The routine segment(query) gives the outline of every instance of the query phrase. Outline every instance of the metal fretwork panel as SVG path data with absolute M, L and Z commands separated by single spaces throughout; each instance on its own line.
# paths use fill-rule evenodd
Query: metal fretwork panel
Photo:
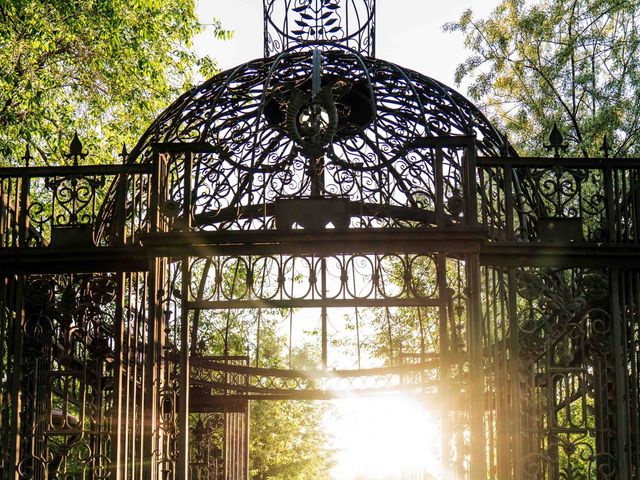
M 443 436 L 440 459 L 443 466 L 461 479 L 474 477 L 469 460 L 482 458 L 482 401 L 480 363 L 471 366 L 471 355 L 481 359 L 482 350 L 472 339 L 480 338 L 472 320 L 479 311 L 470 297 L 473 258 L 451 258 L 441 253 L 419 254 L 379 254 L 318 256 L 289 255 L 267 256 L 258 255 L 187 257 L 165 264 L 165 295 L 161 297 L 165 338 L 162 358 L 165 374 L 160 391 L 161 420 L 157 436 L 165 440 L 167 455 L 161 457 L 170 479 L 185 467 L 193 478 L 245 479 L 248 473 L 249 400 L 327 400 L 347 395 L 367 395 L 396 391 L 421 398 L 439 413 Z M 270 337 L 276 339 L 284 355 L 282 368 L 267 368 Z M 300 345 L 313 345 L 302 364 L 296 356 Z M 181 447 L 189 450 L 188 467 L 180 453 Z M 412 327 L 403 324 L 410 318 Z
M 256 466 L 251 457 L 251 402 L 328 400 L 393 392 L 413 396 L 433 412 L 441 472 L 424 475 L 452 480 L 623 480 L 640 478 L 640 158 L 562 158 L 566 146 L 556 125 L 549 141 L 555 157 L 520 158 L 505 136 L 464 96 L 435 80 L 375 57 L 376 0 L 263 0 L 265 57 L 226 71 L 188 91 L 156 118 L 129 155 L 124 148 L 121 164 L 94 165 L 76 134 L 69 149 L 67 166 L 35 166 L 27 149 L 22 167 L 0 168 L 0 480 L 247 480 Z M 605 136 L 604 156 L 611 152 Z
M 484 298 L 484 336 L 487 407 L 486 422 L 490 441 L 488 445 L 489 471 L 493 478 L 545 479 L 567 478 L 635 478 L 637 471 L 637 452 L 634 448 L 637 431 L 637 401 L 638 335 L 638 272 L 592 269 L 492 268 L 483 268 Z

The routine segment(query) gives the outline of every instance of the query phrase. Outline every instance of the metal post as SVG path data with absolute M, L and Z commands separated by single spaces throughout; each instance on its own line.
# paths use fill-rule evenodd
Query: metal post
M 481 303 L 479 256 L 477 252 L 467 255 L 466 262 L 469 307 L 468 312 L 468 319 L 470 366 L 469 370 L 470 410 L 470 439 L 471 445 L 470 480 L 486 480 L 486 454 L 484 424 L 485 401 L 484 394 L 484 370 Z
M 250 441 L 249 443 L 250 435 L 250 401 L 246 401 L 246 411 L 244 415 L 244 425 L 243 454 L 243 462 L 244 466 L 243 471 L 243 480 L 248 480 L 249 468 L 249 451 Z M 247 382 L 248 384 L 248 377 Z
M 606 217 L 607 239 L 610 242 L 616 242 L 616 228 L 614 212 L 614 203 L 613 172 L 608 159 L 605 159 L 605 165 L 603 171 L 603 179 L 605 194 L 604 196 Z
M 18 187 L 20 199 L 20 203 L 18 216 L 19 222 L 19 247 L 24 248 L 28 246 L 27 234 L 28 230 L 28 211 L 29 195 L 30 177 L 23 175 L 18 182 Z
M 522 418 L 520 394 L 521 394 L 520 381 L 520 362 L 519 325 L 517 307 L 516 273 L 514 268 L 510 268 L 508 272 L 508 304 L 507 308 L 509 325 L 509 335 L 510 363 L 509 367 L 510 373 L 511 409 L 512 434 L 511 455 L 514 465 L 514 480 L 521 480 L 523 472 L 522 423 Z M 500 440 L 506 442 L 506 438 Z
M 178 456 L 176 470 L 176 478 L 183 479 L 187 479 L 189 472 L 189 377 L 190 370 L 189 353 L 189 310 L 185 304 L 188 298 L 190 281 L 189 262 L 189 257 L 183 257 L 181 261 L 182 276 L 181 307 L 181 314 L 180 333 L 181 337 L 180 352 L 180 384 L 178 422 Z
M 16 314 L 12 316 L 11 337 L 13 341 L 10 347 L 12 350 L 8 358 L 12 358 L 11 373 L 11 395 L 10 399 L 11 405 L 11 429 L 9 438 L 12 439 L 9 446 L 8 467 L 14 470 L 10 473 L 8 472 L 7 478 L 20 479 L 17 468 L 20 460 L 19 456 L 21 439 L 20 435 L 21 425 L 21 384 L 23 341 L 22 327 L 25 317 L 23 283 L 23 279 L 19 277 L 15 277 L 16 283 L 16 292 L 15 296 Z
M 321 280 L 322 298 L 323 302 L 321 310 L 321 321 L 322 363 L 322 367 L 325 371 L 328 367 L 328 339 L 327 326 L 328 322 L 327 315 L 327 308 L 325 304 L 327 288 L 326 267 L 326 260 L 323 256 L 321 260 Z
M 439 334 L 440 366 L 439 399 L 441 406 L 441 462 L 443 471 L 448 471 L 450 467 L 450 456 L 448 452 L 452 434 L 450 410 L 452 405 L 450 381 L 449 335 L 448 324 L 449 317 L 448 310 L 449 295 L 446 275 L 446 255 L 438 252 L 436 270 L 438 287 L 439 303 Z
M 161 300 L 163 293 L 163 262 L 156 258 L 149 258 L 149 271 L 147 279 L 148 311 L 148 329 L 144 357 L 145 365 L 142 398 L 144 409 L 142 430 L 143 434 L 142 448 L 143 456 L 143 480 L 157 480 L 157 470 L 154 447 L 154 433 L 157 422 L 157 387 L 156 382 L 161 356 L 159 339 L 162 334 L 162 311 Z M 160 231 L 159 207 L 162 176 L 161 171 L 161 162 L 158 150 L 154 145 L 153 158 L 153 168 L 151 178 L 151 193 L 149 219 L 149 230 L 153 233 Z
M 189 257 L 182 257 L 181 264 L 182 288 L 181 293 L 180 332 L 181 336 L 180 351 L 180 383 L 178 429 L 178 455 L 176 473 L 177 478 L 188 478 L 189 472 L 189 409 L 190 369 L 190 332 L 189 323 L 190 311 L 186 305 L 189 294 L 189 286 L 191 282 L 189 264 Z M 184 229 L 189 232 L 191 226 L 191 198 L 192 194 L 191 177 L 192 154 L 188 150 L 185 154 L 183 181 L 183 203 Z
M 125 246 L 127 238 L 127 230 L 126 228 L 127 224 L 126 220 L 127 196 L 129 178 L 129 174 L 123 172 L 118 179 L 118 192 L 116 196 L 117 201 L 116 208 L 116 216 L 119 220 L 120 224 L 115 226 L 118 228 L 116 241 L 118 246 Z
M 185 158 L 184 162 L 183 195 L 184 208 L 183 209 L 185 231 L 190 231 L 192 218 L 192 184 L 191 180 L 192 160 L 192 152 L 188 151 L 184 152 Z
M 465 150 L 463 166 L 464 176 L 464 183 L 466 202 L 466 208 L 465 217 L 466 225 L 472 227 L 478 225 L 477 197 L 476 164 L 476 148 L 475 139 L 471 138 L 467 147 Z
M 150 180 L 151 186 L 151 195 L 149 209 L 149 232 L 154 233 L 160 231 L 160 219 L 159 212 L 161 189 L 161 183 L 164 179 L 162 173 L 162 161 L 157 147 L 154 144 L 152 162 L 153 166 Z
M 157 390 L 156 386 L 157 364 L 160 360 L 157 356 L 157 337 L 161 328 L 162 309 L 160 303 L 162 282 L 161 265 L 160 259 L 150 259 L 148 279 L 148 328 L 145 352 L 144 390 L 142 393 L 144 410 L 142 430 L 143 434 L 142 450 L 143 454 L 143 480 L 156 480 L 157 476 L 156 462 L 154 462 L 154 432 L 157 422 Z
M 513 176 L 513 168 L 511 163 L 505 163 L 504 176 L 504 191 L 506 223 L 506 241 L 510 241 L 515 240 L 514 221 L 514 215 L 513 183 L 512 184 Z
M 435 203 L 436 225 L 439 227 L 444 227 L 444 197 L 443 160 L 444 162 L 442 148 L 435 148 L 436 155 L 434 168 L 435 186 Z
M 125 378 L 123 373 L 124 355 L 124 350 L 123 346 L 124 342 L 125 320 L 123 316 L 125 292 L 124 288 L 125 282 L 125 274 L 120 272 L 117 276 L 114 324 L 115 328 L 114 336 L 115 344 L 115 355 L 114 374 L 115 378 L 114 393 L 114 402 L 111 421 L 112 428 L 111 433 L 111 456 L 112 480 L 120 480 L 123 476 L 123 464 L 126 458 L 124 431 L 124 423 L 127 419 L 123 413 L 123 393 Z
M 626 349 L 623 343 L 622 323 L 623 319 L 620 309 L 620 279 L 621 271 L 612 269 L 610 275 L 611 309 L 611 320 L 613 324 L 613 354 L 612 358 L 615 363 L 615 386 L 616 406 L 615 410 L 616 420 L 616 446 L 617 478 L 631 478 L 628 468 L 629 446 L 627 441 L 628 437 L 629 419 L 627 413 L 628 406 L 626 359 Z

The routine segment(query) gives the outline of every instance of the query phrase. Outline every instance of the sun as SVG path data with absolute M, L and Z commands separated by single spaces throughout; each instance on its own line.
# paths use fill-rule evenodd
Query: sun
M 330 413 L 326 421 L 326 428 L 333 437 L 337 463 L 332 473 L 335 480 L 428 480 L 438 478 L 448 478 L 443 474 L 440 457 L 441 443 L 440 427 L 437 412 L 418 397 L 412 397 L 399 394 L 389 394 L 372 397 L 356 397 L 334 400 Z

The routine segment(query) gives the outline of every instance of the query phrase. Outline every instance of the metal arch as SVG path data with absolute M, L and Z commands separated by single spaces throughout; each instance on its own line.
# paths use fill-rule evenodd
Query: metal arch
M 484 433 L 467 445 L 464 438 L 455 440 L 476 453 L 451 459 L 456 475 L 469 479 L 485 468 L 482 460 L 487 450 L 486 474 L 496 479 L 554 479 L 580 475 L 587 478 L 633 478 L 637 469 L 637 381 L 640 364 L 637 360 L 640 284 L 638 197 L 640 159 L 478 157 L 474 171 L 480 203 L 480 229 L 467 227 L 463 216 L 458 224 L 418 228 L 415 219 L 397 228 L 326 230 L 188 231 L 188 224 L 169 232 L 175 212 L 183 212 L 190 202 L 191 177 L 177 175 L 177 189 L 160 188 L 182 163 L 187 172 L 197 152 L 212 150 L 207 144 L 159 144 L 155 162 L 109 166 L 35 167 L 0 170 L 2 249 L 0 296 L 0 348 L 9 353 L 10 365 L 0 358 L 2 392 L 18 389 L 24 393 L 20 408 L 3 394 L 3 408 L 24 423 L 17 431 L 0 432 L 3 446 L 16 435 L 37 454 L 34 458 L 25 447 L 5 448 L 0 453 L 20 465 L 19 478 L 45 477 L 44 471 L 104 465 L 105 451 L 125 469 L 126 455 L 152 444 L 145 453 L 159 468 L 175 469 L 178 407 L 185 389 L 178 381 L 181 366 L 172 359 L 184 341 L 177 333 L 189 311 L 249 309 L 284 308 L 360 307 L 359 328 L 368 329 L 365 309 L 380 312 L 382 357 L 397 358 L 399 338 L 411 346 L 418 358 L 411 368 L 421 369 L 425 360 L 443 362 L 446 367 L 426 368 L 419 382 L 406 387 L 421 394 L 447 391 L 446 399 L 466 404 L 434 403 L 450 421 L 447 439 L 469 428 L 470 412 Z M 237 370 L 234 377 L 219 377 L 228 365 L 223 361 L 192 381 L 193 393 L 211 401 L 193 405 L 193 425 L 207 425 L 208 415 L 234 414 L 230 427 L 242 439 L 247 398 L 329 398 L 359 382 L 316 390 L 300 372 Z M 95 221 L 96 209 L 88 209 L 81 222 L 68 222 L 75 199 L 56 192 L 73 181 L 116 185 L 119 190 L 117 214 L 119 250 L 86 237 L 54 246 L 50 241 L 53 230 L 78 229 Z M 218 272 L 232 269 L 234 259 L 289 257 L 313 258 L 313 268 L 302 270 L 276 262 L 261 294 L 246 294 L 252 274 L 233 289 L 224 290 L 224 276 L 209 272 L 206 286 L 197 277 L 191 297 L 178 291 L 180 259 L 198 270 L 197 258 L 210 258 L 213 252 Z M 448 320 L 439 336 L 458 349 L 436 358 L 434 334 L 425 336 L 416 326 L 413 337 L 402 339 L 388 310 L 397 307 L 419 309 L 421 327 L 431 332 L 439 318 Z M 101 413 L 130 419 L 126 428 L 103 423 L 87 413 L 75 414 L 79 399 L 68 394 L 71 417 L 48 408 L 73 387 L 97 399 L 102 394 Z M 421 271 L 406 271 L 404 255 L 436 255 L 440 271 L 450 271 L 455 278 L 439 278 L 437 295 L 417 292 L 414 283 Z M 374 255 L 396 255 L 395 281 L 371 267 L 343 271 L 352 260 Z M 514 174 L 523 172 L 545 210 L 518 203 Z M 424 149 L 473 148 L 472 138 L 421 138 Z M 277 284 L 292 269 L 308 280 L 302 295 Z M 145 434 L 132 426 L 154 407 L 160 413 L 152 429 Z M 212 326 L 236 335 L 257 325 L 236 320 Z M 354 297 L 350 280 L 355 271 L 373 285 Z M 325 291 L 316 281 L 322 269 L 324 257 L 334 290 Z M 486 390 L 478 396 L 468 369 L 474 358 L 475 378 L 484 378 Z M 211 467 L 195 462 L 197 469 L 219 468 L 220 452 L 206 450 Z M 395 373 L 379 383 L 380 388 L 397 388 L 404 373 Z M 100 205 L 99 189 L 90 189 L 82 205 Z M 353 365 L 367 366 L 360 356 L 362 337 L 351 351 Z M 195 445 L 212 432 L 205 428 L 190 433 Z M 136 446 L 109 451 L 107 438 Z M 51 422 L 39 421 L 32 413 L 41 408 L 49 412 Z M 174 207 L 158 208 L 169 194 L 178 194 Z M 432 374 L 455 371 L 440 384 L 431 382 Z M 6 383 L 16 369 L 23 373 L 23 382 Z M 98 270 L 141 270 L 137 273 L 98 274 Z M 201 351 L 197 345 L 189 350 L 195 368 Z M 85 441 L 76 440 L 80 419 L 84 420 Z M 124 253 L 142 258 L 134 265 L 117 255 Z M 538 228 L 521 235 L 522 219 Z M 147 405 L 136 395 L 144 389 L 152 394 Z M 52 381 L 28 373 L 50 371 Z M 108 403 L 128 390 L 121 404 Z M 388 212 L 393 218 L 407 212 L 401 209 Z M 23 351 L 15 350 L 15 338 L 23 342 Z M 233 468 L 245 468 L 241 455 Z M 217 392 L 235 390 L 239 393 L 217 396 Z M 146 347 L 156 342 L 159 350 L 155 353 Z M 35 275 L 52 270 L 68 273 Z M 472 406 L 468 398 L 483 398 Z M 157 232 L 140 238 L 140 231 Z M 331 260 L 331 256 L 342 255 L 346 260 Z M 237 383 L 250 376 L 247 386 Z M 188 333 L 196 341 L 199 331 Z
M 253 61 L 215 77 L 182 97 L 161 115 L 139 142 L 129 157 L 129 162 L 148 162 L 151 158 L 150 148 L 153 141 L 174 142 L 184 139 L 190 142 L 212 141 L 213 147 L 224 153 L 228 147 L 232 156 L 236 148 L 228 130 L 220 130 L 221 122 L 229 122 L 229 112 L 236 111 L 245 97 L 257 103 L 245 117 L 246 125 L 238 128 L 236 135 L 249 136 L 254 144 L 262 147 L 262 162 L 274 163 L 267 157 L 290 151 L 298 165 L 304 165 L 298 145 L 293 144 L 285 130 L 276 140 L 274 134 L 281 126 L 268 124 L 265 114 L 272 83 L 282 81 L 275 78 L 293 68 L 299 83 L 304 80 L 305 59 L 312 46 L 298 46 L 273 58 Z M 403 141 L 408 147 L 414 136 L 409 130 L 398 136 L 398 129 L 386 120 L 382 123 L 382 115 L 392 122 L 395 117 L 402 123 L 405 116 L 416 127 L 428 134 L 442 135 L 440 128 L 467 130 L 469 118 L 476 117 L 475 128 L 483 130 L 483 139 L 477 142 L 481 151 L 498 154 L 501 137 L 464 97 L 453 95 L 438 82 L 379 60 L 364 58 L 344 47 L 327 45 L 323 53 L 327 74 L 334 73 L 362 81 L 372 105 L 372 124 L 363 127 L 354 137 L 354 141 L 377 139 L 382 150 L 390 147 L 402 155 Z M 405 80 L 410 88 L 402 110 L 391 111 L 391 104 L 385 107 L 385 85 L 396 76 Z M 258 150 L 253 148 L 243 153 L 239 151 L 238 166 L 244 163 L 250 171 Z M 327 147 L 329 162 L 336 149 L 348 144 L 336 137 Z M 109 201 L 101 212 L 102 222 L 109 223 Z M 431 132 L 429 122 L 433 116 L 441 127 Z M 346 73 L 353 64 L 359 65 L 356 77 Z M 344 165 L 339 168 L 342 173 L 363 171 L 358 168 L 348 169 Z M 249 193 L 240 187 L 235 191 L 239 198 Z M 370 152 L 381 160 L 389 154 Z M 203 165 L 198 162 L 193 168 L 200 171 Z M 263 133 L 271 136 L 268 140 L 262 140 Z M 244 83 L 234 84 L 240 78 Z M 440 97 L 446 98 L 446 107 Z M 225 138 L 218 137 L 224 131 Z M 186 127 L 188 131 L 179 132 Z

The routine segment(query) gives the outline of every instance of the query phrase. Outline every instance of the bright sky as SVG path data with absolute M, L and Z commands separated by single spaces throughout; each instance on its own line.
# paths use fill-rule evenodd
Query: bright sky
M 485 16 L 498 4 L 496 0 L 377 0 L 377 57 L 423 73 L 453 87 L 455 67 L 466 57 L 462 35 L 443 32 L 442 25 L 446 22 L 456 20 L 466 9 L 471 8 L 477 16 Z M 217 59 L 221 66 L 226 69 L 263 56 L 262 25 L 262 0 L 197 0 L 197 10 L 202 23 L 210 23 L 212 18 L 218 18 L 226 29 L 234 30 L 235 34 L 233 41 L 223 42 L 213 40 L 211 33 L 205 32 L 196 39 L 196 50 Z

